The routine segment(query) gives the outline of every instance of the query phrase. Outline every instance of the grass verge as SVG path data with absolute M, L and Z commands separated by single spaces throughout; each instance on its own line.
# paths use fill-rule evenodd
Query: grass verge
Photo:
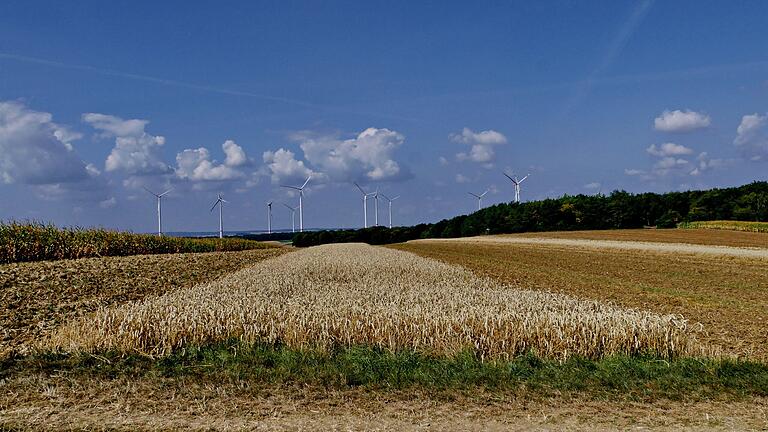
M 700 400 L 716 398 L 741 398 L 768 395 L 768 365 L 756 362 L 721 359 L 684 358 L 668 360 L 647 356 L 632 357 L 616 356 L 595 360 L 572 358 L 562 363 L 538 358 L 532 353 L 508 361 L 483 362 L 472 353 L 467 351 L 452 357 L 435 357 L 409 352 L 391 353 L 368 347 L 346 348 L 327 353 L 289 349 L 279 345 L 249 345 L 234 341 L 212 346 L 182 349 L 168 356 L 156 359 L 137 355 L 124 356 L 113 353 L 68 355 L 60 354 L 42 354 L 6 361 L 0 365 L 0 381 L 22 374 L 65 374 L 71 379 L 153 378 L 190 379 L 198 383 L 242 382 L 249 383 L 307 385 L 339 390 L 358 388 L 380 391 L 416 389 L 431 391 L 471 390 L 480 387 L 493 391 L 518 392 L 546 397 L 575 392 L 595 398 L 614 398 L 643 401 L 663 399 L 676 400 Z

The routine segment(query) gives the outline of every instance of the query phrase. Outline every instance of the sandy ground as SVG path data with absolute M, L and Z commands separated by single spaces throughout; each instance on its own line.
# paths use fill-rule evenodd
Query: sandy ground
M 416 242 L 462 242 L 524 244 L 531 244 L 550 245 L 604 249 L 630 250 L 669 253 L 703 254 L 752 258 L 768 259 L 768 248 L 753 248 L 709 245 L 631 241 L 578 239 L 548 238 L 534 238 L 499 236 L 482 236 L 450 239 L 434 239 L 416 240 Z

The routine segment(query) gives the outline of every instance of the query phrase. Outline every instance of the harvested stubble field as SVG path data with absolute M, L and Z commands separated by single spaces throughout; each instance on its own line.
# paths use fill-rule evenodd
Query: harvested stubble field
M 620 306 L 654 311 L 661 314 L 682 314 L 692 323 L 702 323 L 704 331 L 699 338 L 724 354 L 768 361 L 768 264 L 767 260 L 730 256 L 632 250 L 601 249 L 598 244 L 587 241 L 581 247 L 573 244 L 519 243 L 505 243 L 506 238 L 524 238 L 520 236 L 499 236 L 497 242 L 492 236 L 479 239 L 459 239 L 448 241 L 417 241 L 392 247 L 462 266 L 482 275 L 512 286 L 564 293 L 582 298 L 611 302 Z M 759 241 L 765 241 L 767 234 L 706 231 L 707 236 L 701 231 L 674 230 L 666 231 L 639 231 L 541 233 L 534 237 L 600 240 L 634 239 L 661 242 L 673 239 L 690 244 L 737 244 L 752 246 Z
M 768 248 L 768 234 L 758 232 L 732 231 L 708 229 L 629 229 L 623 230 L 568 231 L 554 232 L 527 233 L 499 236 L 505 237 L 577 239 L 596 240 L 608 240 L 692 244 L 718 246 L 757 248 Z
M 337 244 L 307 249 L 260 263 L 210 283 L 129 304 L 103 308 L 95 313 L 60 327 L 47 342 L 47 347 L 70 352 L 100 352 L 114 350 L 164 356 L 187 345 L 203 345 L 236 338 L 246 342 L 279 343 L 294 349 L 332 350 L 338 347 L 371 346 L 392 352 L 409 351 L 451 356 L 468 349 L 485 359 L 508 358 L 533 351 L 542 358 L 566 359 L 573 355 L 595 359 L 617 354 L 633 355 L 647 353 L 664 358 L 703 353 L 690 328 L 681 317 L 617 308 L 598 302 L 580 300 L 564 295 L 510 288 L 455 266 L 401 252 L 359 244 Z
M 94 311 L 103 306 L 138 300 L 150 295 L 159 295 L 178 288 L 191 287 L 199 283 L 210 281 L 259 261 L 285 253 L 288 249 L 272 248 L 232 252 L 223 252 L 110 257 L 7 264 L 0 264 L 0 359 L 15 352 L 25 352 L 32 343 L 40 340 L 54 329 L 66 321 Z

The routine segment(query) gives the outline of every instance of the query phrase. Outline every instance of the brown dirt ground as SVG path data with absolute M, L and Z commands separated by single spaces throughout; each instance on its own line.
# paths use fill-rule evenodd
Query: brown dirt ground
M 0 265 L 0 358 L 25 349 L 31 341 L 38 340 L 66 320 L 94 310 L 101 306 L 138 300 L 150 295 L 158 295 L 173 289 L 192 286 L 198 283 L 209 281 L 258 261 L 285 253 L 288 248 L 269 248 L 237 252 L 223 252 L 184 254 L 144 255 L 121 257 L 110 257 L 9 264 Z
M 742 232 L 738 231 L 703 229 L 633 229 L 629 230 L 572 231 L 513 234 L 508 236 L 517 237 L 550 238 L 605 240 L 619 240 L 634 241 L 712 245 L 739 247 L 749 247 L 768 248 L 768 233 Z
M 527 395 L 522 391 L 514 395 L 487 394 L 477 390 L 469 394 L 433 394 L 416 391 L 378 393 L 370 390 L 327 391 L 298 385 L 282 387 L 256 386 L 243 382 L 206 383 L 187 379 L 153 378 L 82 381 L 60 374 L 51 376 L 33 375 L 14 378 L 0 385 L 5 391 L 0 393 L 0 429 L 29 430 L 263 430 L 441 430 L 453 431 L 476 430 L 619 430 L 652 428 L 656 430 L 763 430 L 768 427 L 768 398 L 757 398 L 746 401 L 660 401 L 652 403 L 627 402 L 584 399 L 575 394 L 544 398 Z
M 768 360 L 768 267 L 763 260 L 734 257 L 602 249 L 546 244 L 508 244 L 488 242 L 457 241 L 419 241 L 396 245 L 391 247 L 463 266 L 477 273 L 517 287 L 567 293 L 580 297 L 612 302 L 622 306 L 654 311 L 660 313 L 681 314 L 692 323 L 702 323 L 705 331 L 699 338 L 727 354 L 762 360 Z

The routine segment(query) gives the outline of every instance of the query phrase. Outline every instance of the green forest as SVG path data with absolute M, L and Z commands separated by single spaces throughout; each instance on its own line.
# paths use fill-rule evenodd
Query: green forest
M 371 244 L 388 244 L 423 238 L 449 238 L 479 235 L 544 231 L 623 229 L 648 227 L 673 228 L 682 222 L 714 220 L 768 221 L 768 182 L 755 182 L 737 187 L 679 192 L 634 194 L 623 191 L 615 191 L 607 195 L 567 195 L 557 198 L 519 203 L 502 203 L 485 208 L 471 214 L 458 216 L 435 223 L 393 228 L 376 227 L 356 230 L 329 230 L 297 233 L 293 239 L 294 246 L 302 247 L 330 243 L 353 242 L 363 242 Z

